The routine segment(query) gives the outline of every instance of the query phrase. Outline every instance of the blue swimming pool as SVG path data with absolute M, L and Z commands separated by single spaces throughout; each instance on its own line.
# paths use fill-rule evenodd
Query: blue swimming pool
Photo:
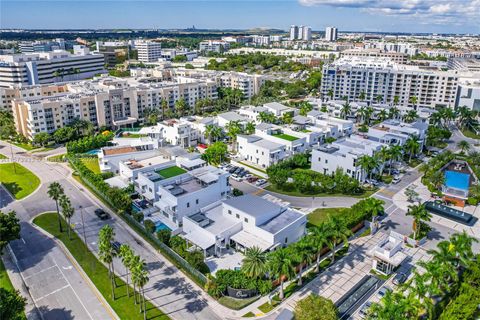
M 95 150 L 90 150 L 84 153 L 91 155 L 97 155 L 100 151 L 100 149 L 93 149 Z
M 168 230 L 172 231 L 171 230 L 168 226 L 161 222 L 160 222 L 156 224 L 156 228 L 155 231 L 157 232 L 161 230 Z
M 445 184 L 447 187 L 464 190 L 469 190 L 470 175 L 466 173 L 464 173 L 453 171 L 445 171 Z

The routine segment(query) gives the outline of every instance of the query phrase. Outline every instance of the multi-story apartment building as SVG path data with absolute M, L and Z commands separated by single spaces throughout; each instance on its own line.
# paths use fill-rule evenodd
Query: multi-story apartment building
M 21 86 L 13 86 L 6 88 L 0 88 L 0 110 L 5 111 L 12 112 L 12 103 L 14 99 L 25 99 L 35 97 L 40 97 L 56 95 L 57 94 L 66 92 L 69 90 L 65 84 L 52 84 L 50 85 L 43 85 Z
M 332 42 L 337 41 L 338 37 L 338 31 L 336 27 L 326 27 L 325 32 L 325 39 L 326 41 L 330 41 Z
M 465 106 L 471 110 L 480 111 L 480 78 L 464 78 L 459 81 L 457 95 L 457 99 L 455 105 L 456 109 L 460 107 Z
M 104 56 L 101 54 L 90 54 L 88 48 L 81 46 L 75 46 L 73 55 L 66 51 L 58 50 L 47 52 L 7 55 L 0 56 L 0 87 L 9 87 L 13 85 L 33 85 L 76 80 L 92 77 L 97 74 L 105 73 L 104 64 Z
M 56 50 L 64 50 L 72 48 L 72 41 L 67 41 L 67 43 L 64 39 L 58 38 L 52 41 L 25 41 L 19 43 L 19 48 L 21 53 L 25 53 L 44 52 Z
M 298 39 L 298 35 L 299 31 L 298 26 L 294 25 L 293 24 L 290 28 L 289 40 L 293 41 L 294 40 Z
M 345 50 L 340 53 L 340 57 L 363 57 L 384 58 L 388 58 L 394 62 L 400 64 L 406 64 L 408 60 L 408 55 L 404 53 L 394 52 L 386 52 L 379 49 L 353 49 L 349 50 Z
M 199 51 L 204 52 L 214 52 L 221 53 L 227 51 L 230 47 L 230 43 L 225 41 L 213 40 L 206 40 L 199 43 Z
M 200 131 L 195 128 L 190 122 L 182 119 L 179 120 L 175 119 L 169 119 L 171 120 L 166 120 L 157 124 L 157 128 L 167 143 L 180 146 L 183 148 L 187 148 L 189 147 L 196 146 L 201 139 L 201 135 Z
M 138 53 L 138 60 L 145 63 L 155 62 L 162 58 L 162 54 L 161 43 L 157 42 L 149 41 L 136 41 L 135 44 L 135 48 L 137 49 Z
M 324 65 L 321 92 L 324 98 L 333 94 L 333 99 L 341 99 L 346 97 L 351 101 L 358 100 L 361 94 L 365 95 L 364 101 L 372 102 L 377 101 L 377 97 L 382 97 L 382 103 L 393 103 L 396 96 L 399 101 L 398 105 L 416 108 L 421 107 L 428 107 L 433 108 L 439 106 L 454 107 L 458 80 L 458 75 L 454 72 L 425 70 L 415 66 L 399 65 L 387 58 L 344 57 L 328 65 Z M 416 103 L 410 97 L 416 97 Z
M 145 82 L 141 79 L 137 80 L 132 78 L 123 79 L 104 77 L 94 80 L 69 83 L 62 87 L 53 87 L 52 92 L 47 89 L 37 89 L 39 93 L 47 93 L 47 95 L 33 95 L 26 98 L 23 97 L 13 101 L 13 111 L 17 130 L 26 137 L 32 139 L 35 134 L 41 132 L 52 132 L 70 123 L 75 119 L 86 119 L 96 126 L 104 126 L 115 128 L 130 126 L 137 122 L 143 123 L 143 114 L 147 109 L 160 108 L 162 100 L 168 101 L 168 108 L 174 108 L 175 102 L 180 99 L 184 99 L 189 107 L 193 107 L 198 99 L 217 99 L 216 83 L 212 81 L 205 81 L 183 78 L 173 82 Z

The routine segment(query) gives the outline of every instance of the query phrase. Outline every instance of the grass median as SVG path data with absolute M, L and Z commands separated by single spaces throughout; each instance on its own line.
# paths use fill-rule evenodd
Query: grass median
M 72 233 L 72 240 L 69 240 L 67 231 L 60 233 L 58 229 L 58 219 L 55 212 L 48 212 L 38 216 L 33 220 L 34 224 L 41 228 L 58 239 L 64 244 L 93 283 L 119 317 L 121 319 L 143 319 L 143 313 L 139 313 L 139 304 L 135 305 L 132 293 L 134 289 L 130 288 L 130 297 L 127 296 L 127 286 L 124 281 L 116 277 L 117 288 L 115 290 L 116 299 L 114 301 L 111 296 L 111 289 L 108 270 L 86 246 L 76 233 Z M 147 319 L 170 319 L 164 314 L 151 303 L 147 301 Z M 62 222 L 66 225 L 65 221 Z
M 12 284 L 7 273 L 4 265 L 2 260 L 0 258 L 0 288 L 3 288 L 7 290 L 15 290 L 15 289 Z
M 17 163 L 5 163 L 0 165 L 0 181 L 6 188 L 17 200 L 25 197 L 32 193 L 38 187 L 40 183 L 40 179 L 34 174 L 29 170 Z

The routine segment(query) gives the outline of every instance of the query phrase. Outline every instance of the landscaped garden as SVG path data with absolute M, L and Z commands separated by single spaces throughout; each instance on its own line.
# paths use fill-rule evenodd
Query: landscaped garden
M 282 133 L 277 133 L 279 134 L 272 134 L 273 137 L 275 137 L 285 140 L 290 141 L 294 141 L 299 139 L 300 138 L 296 137 L 286 134 Z
M 0 165 L 0 181 L 5 187 L 17 200 L 25 197 L 32 193 L 38 187 L 40 183 L 40 179 L 34 174 L 29 170 L 17 163 L 5 163 Z
M 130 295 L 127 297 L 127 284 L 116 276 L 114 280 L 116 284 L 114 300 L 111 295 L 112 291 L 111 286 L 112 283 L 108 268 L 101 262 L 96 257 L 86 246 L 85 244 L 74 231 L 71 235 L 71 240 L 66 232 L 60 232 L 58 228 L 58 218 L 56 212 L 49 212 L 36 217 L 32 222 L 47 232 L 63 243 L 99 291 L 121 319 L 144 319 L 143 313 L 139 312 L 137 308 L 131 308 L 134 305 L 133 290 L 130 286 Z M 147 302 L 146 311 L 147 319 L 168 319 L 170 318 L 149 302 Z M 62 219 L 62 224 L 67 225 L 66 221 Z
M 101 173 L 98 160 L 98 157 L 83 157 L 82 156 L 81 161 L 88 169 L 94 173 L 99 174 Z
M 0 160 L 3 159 L 8 159 L 8 157 L 2 154 L 0 154 Z
M 186 170 L 177 166 L 173 166 L 171 167 L 166 168 L 156 171 L 156 173 L 157 173 L 165 179 L 166 179 L 180 175 L 187 172 Z

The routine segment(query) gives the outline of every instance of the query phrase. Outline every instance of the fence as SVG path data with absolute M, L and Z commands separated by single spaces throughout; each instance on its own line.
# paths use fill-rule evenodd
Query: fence
M 207 282 L 207 277 L 194 268 L 183 258 L 169 247 L 160 241 L 150 233 L 145 230 L 144 226 L 127 213 L 119 214 L 136 232 L 141 234 L 153 246 L 171 261 L 175 265 L 182 270 L 199 285 L 203 288 Z M 104 194 L 100 191 L 89 181 L 80 175 L 81 180 L 99 197 L 112 208 L 116 208 L 113 202 Z M 78 173 L 78 171 L 72 160 L 70 163 Z

